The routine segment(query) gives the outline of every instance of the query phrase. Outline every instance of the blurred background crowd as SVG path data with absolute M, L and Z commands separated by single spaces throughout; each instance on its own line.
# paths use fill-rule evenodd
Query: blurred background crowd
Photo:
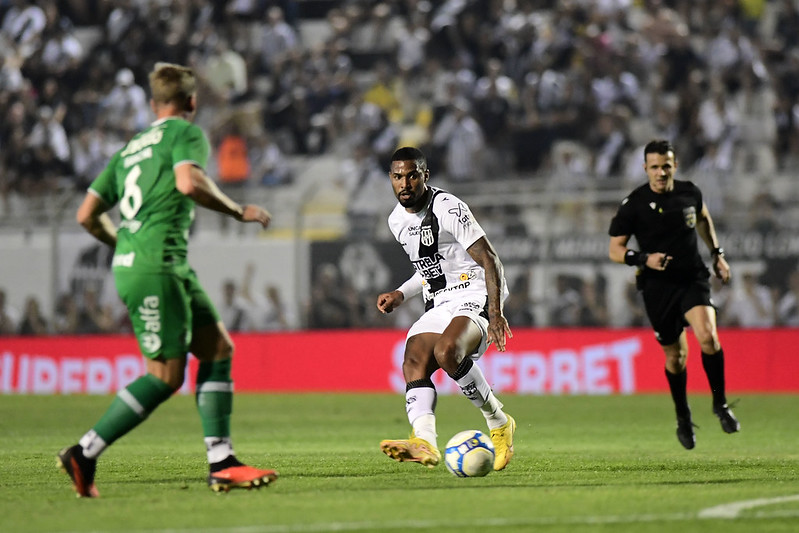
M 533 235 L 541 231 L 532 206 L 506 197 L 516 192 L 611 191 L 609 202 L 569 208 L 563 232 L 584 231 L 587 219 L 604 235 L 609 215 L 624 192 L 643 180 L 641 147 L 654 136 L 674 141 L 682 174 L 699 183 L 721 232 L 732 227 L 764 233 L 799 228 L 794 168 L 799 161 L 799 3 L 795 0 L 267 0 L 0 0 L 0 223 L 12 227 L 21 219 L 46 219 L 51 198 L 81 193 L 117 149 L 151 121 L 146 76 L 158 60 L 194 66 L 201 81 L 199 123 L 209 135 L 213 151 L 208 170 L 232 196 L 302 187 L 309 160 L 332 158 L 330 182 L 345 199 L 348 224 L 344 238 L 386 237 L 375 230 L 394 200 L 384 185 L 388 159 L 398 145 L 414 144 L 426 151 L 434 177 L 468 200 L 491 235 Z M 519 276 L 509 308 L 512 325 L 601 326 L 608 323 L 601 282 L 562 275 L 542 320 L 533 316 L 529 277 Z M 0 291 L 0 334 L 124 331 L 125 325 L 109 318 L 88 293 L 64 294 L 47 320 L 32 294 L 23 310 L 9 309 Z M 719 294 L 722 324 L 752 326 L 799 325 L 799 281 L 788 275 L 774 283 L 752 273 L 730 297 Z M 294 327 L 369 327 L 375 324 L 358 314 L 359 301 L 332 290 L 349 323 L 325 324 L 309 307 L 287 320 L 280 295 L 273 286 L 260 303 L 269 319 L 230 318 L 229 327 L 243 330 Z M 233 303 L 250 294 L 244 280 L 232 280 L 224 290 Z M 315 297 L 322 298 L 323 288 L 314 286 Z

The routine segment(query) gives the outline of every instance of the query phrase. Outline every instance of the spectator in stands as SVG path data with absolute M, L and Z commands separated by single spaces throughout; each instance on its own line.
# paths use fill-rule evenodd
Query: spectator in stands
M 250 307 L 246 299 L 238 292 L 236 284 L 233 280 L 227 280 L 223 283 L 222 290 L 222 302 L 219 308 L 219 312 L 221 319 L 228 331 L 233 332 L 246 332 L 251 331 L 253 327 Z
M 0 335 L 12 335 L 16 333 L 19 320 L 19 315 L 18 311 L 8 304 L 5 289 L 0 289 Z
M 151 120 L 151 116 L 146 94 L 143 88 L 135 82 L 134 73 L 130 68 L 122 68 L 115 74 L 115 84 L 109 93 L 102 99 L 101 104 L 102 111 L 107 115 L 108 124 L 116 128 L 124 137 L 128 137 L 131 133 L 145 128 Z
M 250 164 L 248 152 L 248 143 L 246 135 L 241 129 L 235 119 L 231 118 L 222 129 L 219 135 L 219 140 L 216 148 L 217 156 L 217 175 L 219 179 L 227 188 L 245 186 L 250 176 Z
M 311 297 L 306 306 L 307 326 L 313 329 L 334 329 L 351 327 L 357 322 L 358 308 L 358 298 L 356 292 L 344 282 L 337 267 L 331 263 L 325 263 L 317 267 L 311 289 Z
M 293 178 L 293 173 L 290 163 L 280 147 L 272 137 L 271 132 L 263 131 L 251 138 L 250 157 L 251 173 L 256 182 L 262 185 L 272 186 L 289 184 Z
M 241 296 L 248 303 L 252 319 L 253 331 L 275 331 L 286 330 L 290 328 L 287 310 L 280 294 L 280 290 L 277 286 L 270 284 L 264 286 L 263 292 L 257 292 L 252 289 L 255 267 L 254 263 L 247 263 L 241 285 Z
M 53 2 L 46 10 L 48 14 L 48 22 L 42 37 L 43 43 L 39 66 L 43 71 L 62 79 L 77 69 L 84 54 L 83 46 L 73 33 L 71 23 L 66 17 L 61 17 Z
M 259 64 L 261 72 L 270 72 L 279 71 L 282 65 L 290 56 L 298 51 L 300 47 L 299 38 L 296 31 L 285 19 L 283 9 L 278 6 L 270 6 L 266 12 L 266 24 L 257 24 L 261 28 L 260 35 L 260 43 L 258 50 L 260 57 Z
M 377 2 L 370 8 L 366 6 L 360 8 L 363 10 L 360 16 L 355 13 L 357 23 L 352 30 L 350 45 L 353 53 L 373 55 L 387 59 L 396 48 L 399 41 L 404 38 L 403 27 L 392 15 L 391 7 L 388 2 Z
M 9 95 L 20 92 L 25 88 L 26 80 L 21 71 L 22 59 L 17 55 L 10 52 L 0 53 L 0 92 L 4 95 Z M 3 40 L 0 40 L 1 45 Z
M 210 55 L 201 66 L 202 75 L 217 97 L 226 102 L 233 102 L 246 93 L 248 86 L 248 75 L 246 62 L 243 56 L 231 47 L 227 39 L 216 35 L 213 39 L 213 49 Z
M 78 333 L 80 317 L 80 311 L 75 298 L 72 294 L 67 292 L 58 296 L 53 319 L 53 331 L 58 334 L 65 335 L 70 335 Z
M 86 286 L 83 291 L 78 309 L 78 317 L 76 329 L 76 334 L 104 334 L 114 332 L 114 328 L 116 321 L 111 307 L 102 303 L 99 295 L 96 289 L 90 286 Z
M 466 98 L 458 98 L 452 104 L 450 109 L 438 125 L 430 138 L 436 152 L 444 153 L 444 175 L 449 179 L 456 182 L 473 181 L 484 176 L 485 169 L 483 158 L 486 142 L 482 129 L 472 114 L 472 106 Z
M 35 296 L 29 296 L 26 300 L 24 311 L 21 319 L 19 323 L 17 333 L 23 336 L 36 336 L 47 335 L 50 331 L 48 322 L 41 312 L 39 301 Z
M 107 136 L 102 128 L 84 128 L 71 138 L 72 167 L 75 175 L 75 182 L 78 189 L 84 189 L 102 171 L 108 159 L 114 153 L 113 147 L 109 145 Z
M 481 78 L 477 82 L 475 93 L 476 112 L 475 116 L 486 138 L 486 166 L 501 172 L 509 170 L 510 149 L 509 145 L 512 111 L 517 101 L 517 94 L 514 82 L 508 77 L 501 74 L 501 63 L 495 58 L 489 62 L 489 75 Z
M 606 283 L 604 277 L 598 275 L 594 280 L 587 279 L 583 281 L 581 289 L 581 306 L 579 320 L 579 325 L 585 327 L 606 327 L 609 323 L 606 289 Z
M 724 309 L 725 325 L 746 328 L 766 328 L 773 327 L 776 322 L 776 313 L 775 304 L 771 290 L 759 281 L 756 273 L 750 271 L 742 274 L 739 287 L 734 285 L 732 294 Z
M 777 304 L 777 325 L 787 327 L 799 327 L 799 270 L 794 269 L 789 276 L 788 285 L 788 290 L 785 294 L 781 296 Z
M 555 279 L 555 292 L 550 301 L 550 308 L 549 325 L 556 327 L 575 327 L 580 326 L 580 320 L 583 306 L 581 290 L 584 283 L 579 277 L 562 274 L 558 274 Z
M 374 104 L 380 108 L 386 115 L 389 120 L 397 121 L 402 119 L 401 114 L 400 99 L 397 93 L 397 78 L 390 69 L 388 63 L 384 61 L 378 61 L 374 68 L 374 82 L 364 91 L 363 101 Z
M 516 278 L 510 285 L 510 291 L 504 305 L 504 314 L 508 321 L 509 326 L 513 328 L 524 327 L 532 327 L 536 325 L 535 317 L 533 311 L 533 303 L 531 295 L 529 273 L 525 272 L 516 277 Z
M 39 39 L 46 25 L 46 16 L 44 11 L 39 5 L 23 0 L 11 0 L 11 7 L 5 14 L 0 29 L 11 42 L 13 47 L 21 57 L 27 58 L 34 54 L 39 46 Z
M 385 175 L 376 156 L 370 149 L 369 144 L 361 143 L 354 147 L 350 156 L 344 159 L 341 164 L 336 181 L 340 188 L 346 191 L 347 201 L 347 211 L 350 228 L 350 236 L 360 238 L 374 238 L 379 218 L 387 206 L 380 199 L 385 197 L 385 193 L 389 186 L 386 182 Z
M 67 177 L 71 172 L 70 156 L 71 154 L 68 137 L 63 126 L 54 115 L 54 110 L 48 106 L 42 106 L 38 112 L 38 119 L 27 139 L 28 146 L 33 152 L 37 171 L 28 174 L 28 184 L 23 186 L 29 193 L 38 194 L 53 190 L 58 186 L 61 179 Z

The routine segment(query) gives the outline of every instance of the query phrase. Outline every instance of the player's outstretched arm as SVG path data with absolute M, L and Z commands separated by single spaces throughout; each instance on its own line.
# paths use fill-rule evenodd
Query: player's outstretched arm
M 470 246 L 467 251 L 474 260 L 484 269 L 487 291 L 489 320 L 487 342 L 494 343 L 498 351 L 505 351 L 506 340 L 513 336 L 506 318 L 504 317 L 502 305 L 502 295 L 504 291 L 504 268 L 495 250 L 487 238 L 483 236 Z
M 379 295 L 377 301 L 377 307 L 384 314 L 389 313 L 404 302 L 405 298 L 413 296 L 422 292 L 424 280 L 418 272 L 416 272 L 399 287 L 393 291 Z
M 203 170 L 187 162 L 175 168 L 176 186 L 179 191 L 192 199 L 198 204 L 204 207 L 230 216 L 242 222 L 256 222 L 266 228 L 271 220 L 271 215 L 266 209 L 250 204 L 242 206 L 224 194 L 206 174 Z

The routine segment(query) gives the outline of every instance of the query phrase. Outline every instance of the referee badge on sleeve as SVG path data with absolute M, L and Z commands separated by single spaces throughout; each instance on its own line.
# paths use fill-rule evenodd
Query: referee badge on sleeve
M 688 228 L 695 228 L 697 219 L 696 212 L 696 208 L 693 206 L 689 207 L 683 208 L 683 212 L 685 223 Z

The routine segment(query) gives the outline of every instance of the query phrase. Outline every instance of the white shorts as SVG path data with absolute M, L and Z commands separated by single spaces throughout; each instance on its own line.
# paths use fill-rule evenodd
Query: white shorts
M 488 319 L 481 315 L 486 304 L 486 297 L 472 297 L 463 299 L 454 300 L 437 305 L 422 315 L 410 328 L 406 336 L 406 340 L 418 334 L 425 333 L 433 333 L 442 334 L 455 316 L 467 316 L 480 329 L 482 338 L 476 352 L 469 355 L 473 359 L 479 359 L 485 352 L 487 348 L 487 337 Z

